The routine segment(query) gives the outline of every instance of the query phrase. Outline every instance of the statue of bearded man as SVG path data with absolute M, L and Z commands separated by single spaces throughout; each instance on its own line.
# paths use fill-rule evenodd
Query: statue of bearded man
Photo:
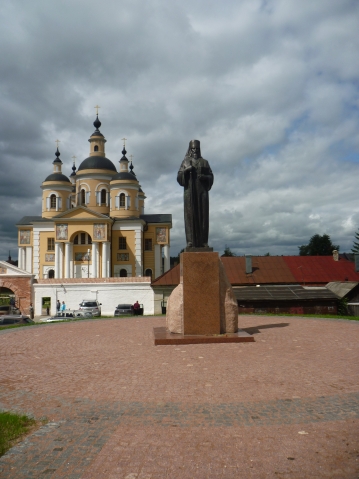
M 185 227 L 187 247 L 196 247 L 194 248 L 208 247 L 209 213 L 209 197 L 208 193 L 213 184 L 214 177 L 208 162 L 201 157 L 200 145 L 200 141 L 196 140 L 190 141 L 188 150 L 178 172 L 177 179 L 178 183 L 184 187 L 184 213 Z

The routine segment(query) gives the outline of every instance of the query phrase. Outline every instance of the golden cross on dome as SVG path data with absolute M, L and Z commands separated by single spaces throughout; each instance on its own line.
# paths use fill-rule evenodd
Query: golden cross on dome
M 93 108 L 96 108 L 97 112 L 96 113 L 98 116 L 98 109 L 101 107 L 97 105 Z
M 56 145 L 57 143 L 57 149 L 58 147 L 58 142 L 59 144 L 60 140 L 55 140 Z
M 124 143 L 124 148 L 125 146 L 125 142 L 127 139 L 126 138 L 122 138 L 122 139 Z
M 131 160 L 132 163 L 132 161 L 133 155 L 129 155 Z
M 78 158 L 76 156 L 72 156 L 72 158 L 74 161 L 75 163 L 75 159 Z

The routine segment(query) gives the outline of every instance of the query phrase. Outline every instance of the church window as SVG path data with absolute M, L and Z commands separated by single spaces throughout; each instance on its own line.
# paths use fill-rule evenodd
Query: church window
M 127 270 L 125 269 L 121 269 L 120 272 L 120 277 L 127 277 Z
M 145 239 L 145 251 L 152 251 L 152 239 Z
M 95 145 L 94 148 L 94 150 L 96 153 L 99 149 L 98 145 Z
M 50 279 L 54 278 L 54 270 L 52 269 L 51 268 L 48 272 L 48 278 Z
M 86 193 L 84 189 L 81 190 L 80 203 L 81 205 L 85 205 L 86 203 Z
M 122 193 L 120 195 L 120 208 L 123 207 L 121 208 L 125 208 L 125 195 L 126 194 Z
M 106 201 L 107 191 L 104 189 L 102 189 L 101 192 L 101 205 L 104 206 L 106 205 Z
M 119 240 L 119 249 L 121 250 L 125 250 L 127 249 L 126 238 L 127 237 L 120 237 Z
M 52 208 L 56 208 L 56 195 L 54 194 L 53 193 L 50 197 L 50 207 Z
M 54 251 L 55 249 L 55 239 L 53 238 L 47 238 L 47 251 Z
M 150 277 L 151 277 L 152 280 L 152 270 L 150 269 L 146 269 L 145 274 L 145 276 Z
M 79 234 L 75 236 L 73 243 L 77 245 L 78 244 L 92 244 L 92 240 L 91 236 L 86 233 L 79 233 Z

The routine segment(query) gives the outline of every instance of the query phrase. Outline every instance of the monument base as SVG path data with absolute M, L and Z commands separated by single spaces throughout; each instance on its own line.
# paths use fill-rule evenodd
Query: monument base
M 248 333 L 240 329 L 238 329 L 237 333 L 229 333 L 213 335 L 188 335 L 175 333 L 171 333 L 164 327 L 153 327 L 154 337 L 154 345 L 170 345 L 193 344 L 225 343 L 254 342 L 254 337 Z
M 196 253 L 201 252 L 213 252 L 213 247 L 206 246 L 208 247 L 188 247 L 184 248 L 184 252 Z

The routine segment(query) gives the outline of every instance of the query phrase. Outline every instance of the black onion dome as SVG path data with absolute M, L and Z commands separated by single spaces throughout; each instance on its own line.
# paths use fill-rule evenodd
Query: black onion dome
M 95 132 L 90 136 L 103 136 L 102 134 L 99 130 L 101 123 L 97 114 L 97 116 L 93 124 L 94 125 L 96 129 Z
M 52 173 L 44 180 L 45 182 L 48 181 L 56 181 L 67 182 L 71 183 L 68 177 L 61 173 Z
M 55 153 L 56 158 L 53 162 L 53 164 L 58 163 L 62 164 L 62 162 L 60 158 L 58 157 L 60 157 L 60 153 L 58 148 L 57 146 L 57 151 Z
M 116 168 L 112 162 L 108 159 L 106 157 L 98 156 L 92 156 L 87 158 L 79 165 L 78 172 L 81 170 L 94 169 L 102 169 L 117 172 Z
M 137 179 L 133 173 L 127 172 L 121 172 L 123 173 L 118 173 L 114 176 L 112 177 L 111 181 L 118 180 L 133 180 L 137 181 Z

